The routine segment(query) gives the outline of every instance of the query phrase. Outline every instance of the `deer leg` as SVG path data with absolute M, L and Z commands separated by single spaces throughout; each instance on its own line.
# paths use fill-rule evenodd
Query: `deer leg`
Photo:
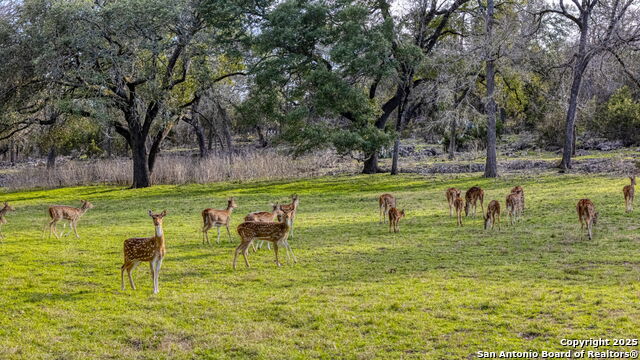
M 250 267 L 248 260 L 248 249 L 249 245 L 254 241 L 252 240 L 249 241 L 249 242 L 244 245 L 243 250 L 243 256 L 245 261 L 245 265 L 248 267 Z
M 159 291 L 159 274 L 162 262 L 162 258 L 157 258 L 159 259 L 155 260 L 155 265 L 154 284 L 154 294 L 157 294 Z
M 285 241 L 287 247 L 291 253 L 292 257 L 293 257 L 294 263 L 297 263 L 297 259 L 291 247 L 288 242 L 288 240 Z
M 139 263 L 140 262 L 134 261 L 127 269 L 128 276 L 131 287 L 133 290 L 137 290 L 136 289 L 132 275 L 132 273 L 135 269 Z
M 587 224 L 588 230 L 589 240 L 592 240 L 592 221 L 589 221 Z
M 234 254 L 233 264 L 233 268 L 234 270 L 236 269 L 236 265 L 237 257 L 242 245 L 242 243 L 236 247 Z
M 202 243 L 205 244 L 205 241 L 210 244 L 208 237 L 208 232 L 210 228 L 211 227 L 207 225 L 209 224 L 205 224 L 203 227 L 202 231 L 203 233 L 203 238 Z
M 124 261 L 126 262 L 121 266 L 121 288 L 123 292 L 125 290 L 124 275 L 125 269 L 128 273 L 129 269 L 129 266 L 132 264 L 128 261 Z
M 229 228 L 229 224 L 227 223 L 225 226 L 228 234 L 229 242 L 232 242 L 232 240 Z
M 216 243 L 219 243 L 221 231 L 220 233 L 220 225 L 218 225 L 216 226 L 217 230 L 217 238 Z
M 76 221 L 74 221 L 70 223 L 70 225 L 74 232 L 76 236 L 76 238 L 80 238 L 80 236 L 78 234 L 77 229 L 77 225 Z
M 379 222 L 380 224 L 383 223 L 383 209 L 381 205 L 379 208 L 379 215 L 380 213 Z
M 291 219 L 290 230 L 290 234 L 293 239 L 294 231 L 294 221 L 295 220 Z
M 275 242 L 274 243 L 275 261 L 277 266 L 280 267 L 282 265 L 279 261 L 278 256 L 278 244 L 279 243 Z

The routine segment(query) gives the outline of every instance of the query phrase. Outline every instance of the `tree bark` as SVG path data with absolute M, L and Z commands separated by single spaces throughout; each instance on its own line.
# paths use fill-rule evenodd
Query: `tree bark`
M 146 136 L 141 139 L 135 135 L 131 145 L 133 164 L 133 181 L 132 188 L 143 188 L 151 186 L 148 158 L 148 154 L 146 148 Z
M 449 146 L 448 153 L 448 157 L 451 161 L 455 159 L 455 152 L 457 148 L 456 140 L 457 140 L 456 126 L 457 126 L 455 118 L 454 120 L 453 118 L 450 124 Z
M 378 164 L 378 156 L 377 151 L 376 153 L 370 154 L 369 158 L 368 158 L 364 161 L 364 165 L 362 173 L 365 174 L 375 174 L 381 172 L 381 169 L 379 169 Z
M 56 164 L 57 150 L 55 145 L 52 145 L 49 150 L 47 157 L 47 161 L 46 168 L 50 170 L 55 168 Z
M 494 97 L 495 85 L 495 62 L 492 47 L 492 37 L 494 10 L 494 0 L 487 0 L 486 31 L 487 40 L 485 45 L 487 54 L 486 65 L 487 99 L 486 109 L 487 113 L 487 151 L 484 177 L 489 178 L 493 178 L 497 177 L 496 133 L 496 105 Z

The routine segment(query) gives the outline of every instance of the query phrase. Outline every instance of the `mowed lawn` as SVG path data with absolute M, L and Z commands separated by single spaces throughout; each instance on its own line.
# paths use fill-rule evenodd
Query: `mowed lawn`
M 640 200 L 634 213 L 624 213 L 622 189 L 629 179 L 602 176 L 554 175 L 524 178 L 505 177 L 495 180 L 472 177 L 401 175 L 374 175 L 285 181 L 176 186 L 158 186 L 137 191 L 109 185 L 8 193 L 1 196 L 18 210 L 7 215 L 9 223 L 2 228 L 6 237 L 0 247 L 0 359 L 161 359 L 165 358 L 348 359 L 464 359 L 474 357 L 477 351 L 570 350 L 559 343 L 562 338 L 637 338 L 640 332 Z M 289 241 L 298 259 L 297 265 L 287 264 L 275 267 L 273 251 L 263 249 L 249 255 L 252 267 L 247 269 L 240 257 L 236 272 L 231 267 L 234 247 L 240 242 L 235 229 L 249 211 L 269 211 L 271 202 L 286 201 L 293 192 L 301 196 L 295 236 Z M 485 189 L 485 207 L 492 198 L 503 202 L 510 188 L 519 184 L 525 189 L 527 207 L 524 221 L 511 228 L 504 213 L 501 231 L 483 231 L 481 218 L 465 218 L 461 229 L 449 215 L 444 193 L 451 185 L 465 190 L 476 184 Z M 153 235 L 154 229 L 146 210 L 169 210 L 164 222 L 167 252 L 160 275 L 160 293 L 153 296 L 149 267 L 145 263 L 135 270 L 137 291 L 119 289 L 123 239 Z M 78 224 L 81 240 L 69 235 L 59 240 L 41 236 L 47 204 L 79 205 L 79 199 L 87 199 L 95 205 Z M 232 218 L 232 243 L 223 231 L 220 242 L 202 245 L 201 212 L 205 207 L 224 208 L 227 196 L 235 196 L 239 206 Z M 407 214 L 398 234 L 389 234 L 387 226 L 378 223 L 377 195 L 391 191 Z M 575 204 L 582 197 L 592 198 L 600 215 L 592 241 L 580 237 Z

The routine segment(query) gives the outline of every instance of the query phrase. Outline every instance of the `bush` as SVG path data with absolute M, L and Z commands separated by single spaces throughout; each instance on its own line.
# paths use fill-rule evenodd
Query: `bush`
M 640 144 L 640 114 L 640 103 L 634 100 L 630 89 L 626 86 L 619 89 L 610 97 L 608 101 L 599 106 L 593 121 L 591 125 L 594 131 L 599 133 L 611 140 L 621 140 L 625 146 Z

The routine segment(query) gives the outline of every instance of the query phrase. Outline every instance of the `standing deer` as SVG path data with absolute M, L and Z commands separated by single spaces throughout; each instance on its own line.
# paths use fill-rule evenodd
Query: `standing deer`
M 480 187 L 474 186 L 467 190 L 465 197 L 466 202 L 465 207 L 465 216 L 468 216 L 472 206 L 473 208 L 473 215 L 475 218 L 476 214 L 477 201 L 479 200 L 480 202 L 482 214 L 484 216 L 483 200 L 484 192 Z
M 299 198 L 297 194 L 293 194 L 295 195 L 292 195 L 292 203 L 290 204 L 282 204 L 281 206 L 281 210 L 290 213 L 290 236 L 293 237 L 294 233 L 294 224 L 297 212 L 297 210 L 299 203 Z
M 405 218 L 405 213 L 404 209 L 399 211 L 398 210 L 398 209 L 394 207 L 390 209 L 389 210 L 389 232 L 393 231 L 394 232 L 399 232 L 399 222 L 404 216 Z
M 7 219 L 6 221 L 5 216 L 9 211 L 15 211 L 15 209 L 6 202 L 4 202 L 4 206 L 1 210 L 0 208 L 0 228 L 5 224 L 7 223 Z M 0 239 L 2 239 L 5 237 L 4 236 L 0 231 Z
M 454 200 L 454 206 L 456 214 L 457 220 L 457 225 L 462 227 L 463 226 L 462 221 L 462 214 L 464 206 L 464 201 L 460 196 L 460 192 L 458 192 L 456 197 Z
M 524 213 L 525 205 L 525 199 L 523 187 L 518 185 L 511 189 L 511 193 L 513 193 L 517 194 L 520 198 L 520 206 L 519 211 L 521 217 Z
M 71 228 L 74 232 L 77 238 L 80 238 L 77 232 L 77 222 L 88 210 L 94 207 L 90 202 L 84 200 L 80 200 L 82 204 L 80 208 L 70 207 L 72 206 L 56 205 L 50 206 L 48 210 L 51 220 L 49 223 L 49 238 L 52 233 L 59 239 L 62 234 L 58 236 L 56 225 L 60 220 L 68 220 Z
M 166 210 L 159 214 L 155 214 L 150 210 L 147 212 L 152 219 L 155 227 L 155 236 L 146 238 L 130 238 L 125 240 L 123 248 L 124 256 L 124 263 L 121 268 L 121 289 L 125 291 L 124 274 L 125 269 L 127 272 L 131 288 L 136 289 L 131 273 L 138 266 L 140 262 L 149 262 L 150 266 L 153 283 L 153 294 L 159 293 L 159 272 L 166 252 L 164 235 L 162 227 L 163 223 L 163 219 L 167 214 Z
M 506 209 L 509 216 L 510 224 L 512 225 L 514 224 L 514 220 L 518 220 L 522 206 L 521 203 L 521 198 L 519 194 L 515 193 L 510 193 L 506 198 Z
M 631 180 L 631 184 L 623 187 L 623 191 L 624 197 L 625 202 L 626 212 L 631 212 L 633 209 L 633 204 L 635 192 L 636 179 L 635 175 L 632 176 L 628 178 Z
M 278 246 L 284 246 L 289 261 L 289 252 L 292 254 L 294 263 L 298 262 L 287 240 L 290 228 L 289 223 L 290 212 L 284 212 L 282 216 L 282 222 L 277 223 L 271 222 L 243 222 L 238 226 L 237 231 L 241 238 L 241 244 L 235 249 L 235 253 L 233 261 L 233 268 L 236 269 L 237 254 L 242 253 L 247 267 L 250 267 L 247 256 L 248 254 L 248 247 L 257 239 L 269 241 L 274 244 L 275 258 L 276 266 L 281 266 L 278 257 Z
M 585 223 L 586 223 L 588 231 L 589 240 L 592 240 L 592 226 L 597 224 L 598 213 L 595 210 L 593 202 L 589 199 L 581 199 L 577 204 L 576 208 L 581 226 L 581 239 L 582 237 L 582 231 L 584 228 Z
M 231 241 L 231 237 L 229 227 L 232 212 L 237 206 L 234 197 L 229 197 L 227 208 L 223 210 L 219 210 L 208 208 L 202 211 L 203 225 L 203 245 L 205 242 L 209 244 L 208 232 L 214 225 L 217 229 L 217 236 L 216 243 L 219 243 L 220 237 L 220 227 L 224 225 L 228 233 L 229 241 Z
M 453 216 L 453 212 L 455 208 L 454 203 L 455 198 L 460 196 L 461 192 L 461 191 L 455 188 L 448 188 L 446 192 L 446 197 L 448 202 L 450 214 L 450 217 Z
M 386 222 L 386 219 L 388 215 L 389 209 L 396 207 L 396 201 L 395 197 L 390 194 L 386 193 L 380 196 L 378 200 L 379 200 L 380 219 L 380 223 Z
M 500 204 L 497 200 L 492 200 L 488 206 L 486 215 L 484 215 L 484 229 L 487 230 L 491 227 L 492 231 L 497 221 L 499 230 L 501 229 L 500 224 Z
M 248 214 L 244 219 L 245 222 L 251 222 L 249 221 L 260 222 L 275 222 L 275 220 L 279 218 L 283 215 L 282 206 L 277 203 L 273 206 L 272 212 L 256 212 Z M 257 248 L 261 249 L 264 244 L 264 241 L 261 241 L 257 247 Z M 254 252 L 256 251 L 254 243 L 252 245 Z M 267 243 L 268 248 L 270 249 L 270 245 L 271 244 Z

